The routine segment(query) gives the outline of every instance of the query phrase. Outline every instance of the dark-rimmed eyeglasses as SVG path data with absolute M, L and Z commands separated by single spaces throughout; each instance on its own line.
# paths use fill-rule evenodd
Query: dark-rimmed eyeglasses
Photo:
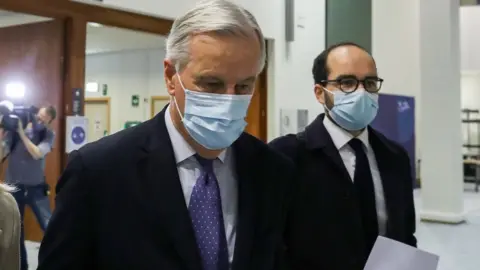
M 335 84 L 336 87 L 345 93 L 351 93 L 357 90 L 360 84 L 362 84 L 365 90 L 370 93 L 376 93 L 380 90 L 384 80 L 380 78 L 375 77 L 365 78 L 364 80 L 360 80 L 356 78 L 352 77 L 346 78 L 341 78 L 333 80 L 322 80 L 321 83 L 325 85 L 331 83 Z

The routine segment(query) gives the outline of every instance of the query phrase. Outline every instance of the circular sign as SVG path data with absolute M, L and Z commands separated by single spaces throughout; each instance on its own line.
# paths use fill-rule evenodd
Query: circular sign
M 81 144 L 85 141 L 85 137 L 86 137 L 85 131 L 82 127 L 78 126 L 77 126 L 73 128 L 71 134 L 71 140 L 76 144 Z

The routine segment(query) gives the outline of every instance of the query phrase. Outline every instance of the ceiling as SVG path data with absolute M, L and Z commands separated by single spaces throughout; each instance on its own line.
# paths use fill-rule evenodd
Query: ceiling
M 87 26 L 87 43 L 86 54 L 102 53 L 126 50 L 155 49 L 163 49 L 165 44 L 165 37 L 163 36 L 146 33 L 118 28 L 105 26 L 93 23 L 89 23 Z
M 87 28 L 87 35 L 86 54 L 106 53 L 127 50 L 156 49 L 164 49 L 165 37 L 158 35 L 118 28 L 105 26 L 95 23 L 88 23 Z M 51 20 L 50 18 L 47 18 L 24 14 L 22 14 L 5 11 L 0 10 L 0 27 L 5 27 Z

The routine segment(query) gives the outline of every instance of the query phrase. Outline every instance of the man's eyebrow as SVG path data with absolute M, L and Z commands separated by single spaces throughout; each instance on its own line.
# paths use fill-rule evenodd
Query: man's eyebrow
M 337 75 L 336 80 L 345 79 L 357 79 L 357 77 L 355 75 L 351 74 L 342 74 L 338 76 Z
M 343 74 L 338 76 L 337 76 L 336 80 L 345 79 L 361 79 L 356 76 L 352 74 Z M 372 74 L 366 75 L 363 79 L 377 79 L 378 77 L 379 76 Z
M 256 80 L 256 76 L 253 76 L 249 77 L 241 81 L 241 82 L 246 83 L 254 82 Z
M 213 75 L 196 75 L 195 77 L 195 81 L 218 81 L 222 82 L 225 81 L 221 78 Z M 247 78 L 239 81 L 241 83 L 248 83 L 253 82 L 256 80 L 256 76 L 251 76 Z
M 195 80 L 198 81 L 224 81 L 220 78 L 212 75 L 195 75 Z

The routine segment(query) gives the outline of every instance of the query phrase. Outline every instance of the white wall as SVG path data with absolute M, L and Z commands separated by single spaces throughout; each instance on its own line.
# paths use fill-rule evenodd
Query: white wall
M 317 101 L 314 94 L 314 85 L 312 71 L 313 61 L 325 48 L 325 0 L 303 0 L 301 1 L 296 1 L 296 16 L 295 41 L 287 44 L 284 40 L 284 29 L 283 31 L 284 18 L 280 16 L 278 30 L 280 38 L 274 41 L 273 61 L 269 62 L 269 102 L 268 121 L 269 125 L 268 134 L 270 140 L 280 135 L 280 109 L 307 109 L 309 112 L 309 118 L 311 122 L 318 114 L 323 112 L 323 108 Z M 277 12 L 284 15 L 284 10 L 282 9 Z M 278 13 L 271 10 L 270 14 Z
M 169 0 L 103 0 L 103 4 L 113 7 L 139 12 L 173 20 L 195 5 L 194 4 L 200 0 L 177 0 L 173 1 Z M 277 27 L 278 29 L 277 19 L 284 16 L 284 12 L 276 12 L 282 10 L 283 0 L 234 0 L 232 1 L 241 4 L 248 9 L 254 14 L 261 25 L 264 32 L 270 39 L 278 36 Z M 310 0 L 301 0 L 301 2 L 314 2 Z M 86 4 L 92 0 L 85 0 Z
M 463 72 L 461 76 L 461 94 L 462 108 L 473 109 L 480 109 L 480 70 L 477 72 Z
M 268 118 L 268 136 L 271 140 L 279 135 L 279 128 L 280 108 L 296 108 L 309 110 L 310 120 L 324 109 L 316 102 L 313 92 L 313 80 L 311 72 L 313 60 L 325 47 L 325 0 L 297 0 L 295 10 L 296 25 L 295 41 L 289 44 L 285 43 L 285 9 L 283 0 L 236 0 L 235 2 L 240 3 L 255 15 L 267 37 L 273 40 L 270 50 L 269 71 Z M 173 19 L 194 5 L 197 0 L 178 0 L 174 1 L 166 0 L 104 0 L 104 5 L 150 14 L 161 17 Z
M 420 53 L 419 4 L 417 0 L 390 1 L 378 0 L 373 0 L 372 43 L 373 54 L 377 62 L 379 74 L 385 81 L 382 92 L 415 97 L 416 103 L 418 105 L 421 99 L 420 90 Z M 480 6 L 460 7 L 460 36 L 461 54 L 462 74 L 461 84 L 462 108 L 480 109 L 480 62 Z M 417 106 L 416 114 L 416 142 L 417 158 L 421 153 L 421 146 L 419 142 L 421 121 L 420 112 Z M 387 20 L 384 14 L 389 14 Z M 458 89 L 451 89 L 451 91 L 458 91 Z M 391 10 L 395 10 L 394 14 Z
M 416 123 L 416 149 L 417 157 L 419 157 L 421 152 L 421 147 L 419 143 L 420 133 L 419 135 L 421 120 L 418 105 L 420 101 L 420 38 L 419 19 L 420 6 L 417 0 L 388 1 L 382 0 L 372 0 L 372 52 L 377 64 L 378 73 L 385 81 L 383 86 L 381 92 L 399 95 L 411 96 L 415 97 L 416 109 L 415 121 Z
M 96 82 L 100 85 L 107 84 L 108 88 L 107 97 L 110 97 L 111 106 L 110 131 L 113 133 L 123 129 L 125 121 L 144 121 L 150 118 L 150 96 L 168 96 L 163 78 L 163 66 L 164 52 L 160 49 L 155 50 L 146 50 L 126 51 L 111 53 L 91 54 L 86 56 L 86 82 Z M 137 107 L 131 107 L 131 99 L 132 95 L 139 95 L 141 104 Z M 101 89 L 97 93 L 86 92 L 86 97 L 98 97 L 103 95 Z
M 476 71 L 480 70 L 480 6 L 466 6 L 460 8 L 460 34 L 461 56 L 461 69 L 469 71 Z

